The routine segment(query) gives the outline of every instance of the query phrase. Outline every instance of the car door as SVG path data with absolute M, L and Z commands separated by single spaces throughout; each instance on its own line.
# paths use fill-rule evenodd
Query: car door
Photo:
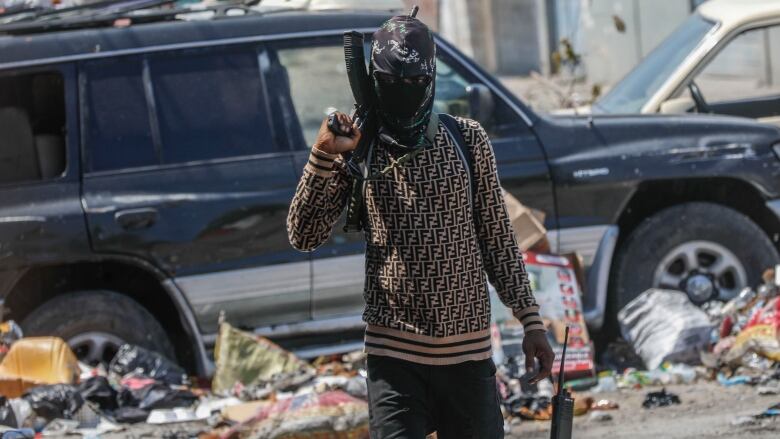
M 280 41 L 267 44 L 265 72 L 268 81 L 276 92 L 271 98 L 271 106 L 276 119 L 277 134 L 282 142 L 287 141 L 293 153 L 296 176 L 300 177 L 315 138 L 324 117 L 335 109 L 349 114 L 354 101 L 352 97 L 346 75 L 341 33 L 327 36 Z M 346 219 L 344 213 L 334 227 L 330 238 L 312 253 L 312 318 L 320 319 L 360 313 L 363 307 L 364 265 L 365 244 L 363 233 L 346 233 L 342 230 Z
M 764 122 L 780 126 L 780 25 L 775 24 L 744 31 L 731 38 L 717 50 L 693 77 L 693 81 L 710 112 L 720 114 L 754 118 Z M 696 110 L 690 88 L 679 92 L 684 96 L 690 96 L 691 111 L 702 111 L 701 107 Z
M 129 255 L 153 264 L 163 270 L 186 296 L 203 332 L 215 332 L 220 311 L 225 311 L 228 322 L 248 328 L 310 319 L 310 257 L 289 247 L 285 224 L 288 207 L 297 182 L 289 150 L 273 140 L 266 101 L 267 89 L 259 70 L 259 50 L 253 46 L 192 49 L 84 62 L 81 67 L 85 161 L 83 196 L 93 248 L 100 253 Z
M 16 281 L 18 275 L 31 266 L 88 258 L 90 253 L 80 198 L 80 179 L 76 83 L 76 69 L 71 63 L 30 68 L 0 71 L 0 180 L 0 295 L 6 294 Z

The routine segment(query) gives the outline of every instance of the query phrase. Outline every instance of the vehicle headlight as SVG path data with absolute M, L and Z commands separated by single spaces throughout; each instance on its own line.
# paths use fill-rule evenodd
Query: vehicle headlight
M 773 150 L 777 158 L 780 159 L 780 142 L 776 143 L 772 146 L 772 150 Z

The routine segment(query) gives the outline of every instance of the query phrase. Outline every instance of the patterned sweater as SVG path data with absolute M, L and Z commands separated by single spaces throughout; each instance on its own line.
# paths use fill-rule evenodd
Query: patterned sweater
M 544 328 L 509 218 L 499 182 L 493 149 L 485 131 L 478 122 L 463 118 L 456 118 L 468 146 L 472 149 L 476 184 L 473 211 L 477 221 L 473 221 L 468 172 L 458 155 L 454 141 L 440 122 L 433 144 L 404 165 L 367 184 L 365 195 L 367 213 L 364 299 L 366 304 L 362 317 L 366 324 L 364 352 L 433 365 L 452 364 L 491 357 L 490 322 L 490 301 L 484 272 L 497 291 L 501 300 L 523 324 L 526 331 Z M 328 239 L 347 202 L 352 180 L 341 156 L 313 148 L 292 201 L 287 220 L 288 237 L 293 247 L 302 251 L 313 251 Z M 381 169 L 399 155 L 378 146 L 370 167 L 370 173 Z

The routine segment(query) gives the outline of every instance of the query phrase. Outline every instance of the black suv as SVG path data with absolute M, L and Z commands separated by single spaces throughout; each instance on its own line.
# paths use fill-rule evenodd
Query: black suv
M 296 251 L 288 242 L 285 224 L 288 207 L 321 120 L 333 107 L 348 112 L 352 102 L 345 74 L 341 37 L 344 30 L 374 31 L 388 14 L 290 12 L 88 29 L 53 30 L 51 26 L 5 26 L 0 42 L 0 290 L 9 317 L 21 322 L 26 334 L 57 334 L 69 341 L 83 360 L 108 359 L 124 340 L 163 352 L 202 374 L 211 369 L 206 349 L 214 340 L 220 311 L 234 324 L 283 341 L 361 329 L 364 258 L 363 234 L 344 234 L 340 222 L 328 242 L 309 254 Z M 759 278 L 762 269 L 778 261 L 780 160 L 773 148 L 780 139 L 779 129 L 744 119 L 708 116 L 598 116 L 553 118 L 533 112 L 481 68 L 446 42 L 439 39 L 436 111 L 478 118 L 490 134 L 503 187 L 525 204 L 544 211 L 554 252 L 580 251 L 589 269 L 585 300 L 587 322 L 597 330 L 628 300 L 652 285 L 684 289 L 696 303 L 725 299 Z M 300 345 L 297 352 L 306 357 L 325 350 Z

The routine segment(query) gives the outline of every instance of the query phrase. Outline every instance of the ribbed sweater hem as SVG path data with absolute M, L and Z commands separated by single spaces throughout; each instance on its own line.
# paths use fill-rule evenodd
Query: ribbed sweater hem
M 471 360 L 482 360 L 492 356 L 492 348 L 489 329 L 468 333 L 444 337 L 434 337 L 407 332 L 367 323 L 364 340 L 364 353 L 387 356 L 428 365 L 449 365 Z

